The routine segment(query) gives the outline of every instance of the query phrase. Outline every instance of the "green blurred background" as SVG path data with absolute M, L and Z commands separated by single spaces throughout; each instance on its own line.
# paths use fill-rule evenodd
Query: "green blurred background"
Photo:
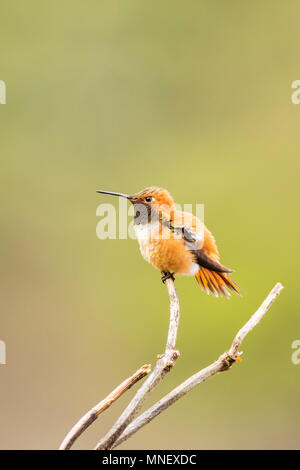
M 234 278 L 243 289 L 243 298 L 217 299 L 202 293 L 193 278 L 178 278 L 176 284 L 180 298 L 182 314 L 178 342 L 181 357 L 174 369 L 146 403 L 152 403 L 191 374 L 213 361 L 226 349 L 240 326 L 245 322 L 278 280 L 286 287 L 262 323 L 245 339 L 243 363 L 201 385 L 129 440 L 122 448 L 168 449 L 209 448 L 299 448 L 299 388 L 300 367 L 291 363 L 291 342 L 300 338 L 297 245 L 299 238 L 299 139 L 300 107 L 291 103 L 291 82 L 300 78 L 299 47 L 299 1 L 270 1 L 245 3 L 237 1 L 94 1 L 54 0 L 50 2 L 2 0 L 0 24 L 1 63 L 0 78 L 7 84 L 7 105 L 0 105 L 2 210 L 1 215 L 1 313 L 0 338 L 7 344 L 7 364 L 0 367 L 0 448 L 56 448 L 75 421 L 143 363 L 155 363 L 156 355 L 164 350 L 168 320 L 168 295 L 158 272 L 142 260 L 135 240 L 99 240 L 96 236 L 96 208 L 101 201 L 118 205 L 117 200 L 94 193 L 98 188 L 132 193 L 152 184 L 168 188 L 178 203 L 205 203 L 205 222 L 215 234 L 223 263 L 236 269 Z M 131 390 L 79 439 L 75 448 L 91 448 L 115 420 L 135 391 Z

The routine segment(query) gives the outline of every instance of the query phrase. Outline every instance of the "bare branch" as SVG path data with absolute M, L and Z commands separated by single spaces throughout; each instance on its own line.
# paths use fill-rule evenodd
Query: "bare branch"
M 179 352 L 175 350 L 180 314 L 179 303 L 177 294 L 173 279 L 169 278 L 166 283 L 170 299 L 170 315 L 168 335 L 165 351 L 162 355 L 158 356 L 158 360 L 153 371 L 139 389 L 136 394 L 122 414 L 104 438 L 100 440 L 95 449 L 100 450 L 106 450 L 110 449 L 119 437 L 133 420 L 143 404 L 145 399 L 164 377 L 166 373 L 170 371 L 179 356 Z
M 151 371 L 151 365 L 145 364 L 140 368 L 130 377 L 125 380 L 109 394 L 106 398 L 101 401 L 85 414 L 73 427 L 67 435 L 61 445 L 59 449 L 62 450 L 66 450 L 70 449 L 73 444 L 78 437 L 94 422 L 101 413 L 111 406 L 111 405 L 137 382 L 140 380 Z
M 193 375 L 156 403 L 131 423 L 111 447 L 116 447 L 126 440 L 144 426 L 179 399 L 185 395 L 196 386 L 215 374 L 229 369 L 239 358 L 239 349 L 243 340 L 246 336 L 262 319 L 280 293 L 283 287 L 280 283 L 277 283 L 263 303 L 244 326 L 238 332 L 233 341 L 229 350 L 221 355 L 215 362 Z

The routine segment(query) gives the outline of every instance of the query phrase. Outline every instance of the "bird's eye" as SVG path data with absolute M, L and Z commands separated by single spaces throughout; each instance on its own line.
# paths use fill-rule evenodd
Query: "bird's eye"
M 147 196 L 145 199 L 146 202 L 150 202 L 154 199 L 150 196 Z

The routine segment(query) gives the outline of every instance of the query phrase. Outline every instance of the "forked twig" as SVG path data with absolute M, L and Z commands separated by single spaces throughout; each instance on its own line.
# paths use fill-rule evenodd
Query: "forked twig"
M 278 282 L 263 303 L 236 335 L 228 351 L 224 352 L 215 362 L 190 377 L 147 410 L 135 419 L 136 415 L 140 409 L 148 395 L 174 365 L 180 353 L 175 349 L 179 323 L 180 310 L 178 298 L 173 279 L 169 278 L 166 282 L 170 299 L 170 316 L 168 336 L 165 351 L 162 355 L 160 355 L 153 371 L 137 392 L 120 417 L 105 436 L 100 441 L 94 449 L 103 450 L 115 448 L 135 433 L 196 386 L 215 374 L 229 369 L 240 357 L 239 349 L 245 337 L 262 319 L 284 287 Z M 60 449 L 69 449 L 80 434 L 106 409 L 127 390 L 150 371 L 150 365 L 145 365 L 132 376 L 121 384 L 106 398 L 88 412 L 72 429 L 61 444 Z
M 278 282 L 258 309 L 251 317 L 247 323 L 239 330 L 233 341 L 229 350 L 221 355 L 216 361 L 207 367 L 201 370 L 189 378 L 152 406 L 129 425 L 122 435 L 115 442 L 112 447 L 116 447 L 126 440 L 144 426 L 179 399 L 185 395 L 196 386 L 215 374 L 229 369 L 239 358 L 239 349 L 243 340 L 246 336 L 262 319 L 280 293 L 283 288 L 282 284 Z

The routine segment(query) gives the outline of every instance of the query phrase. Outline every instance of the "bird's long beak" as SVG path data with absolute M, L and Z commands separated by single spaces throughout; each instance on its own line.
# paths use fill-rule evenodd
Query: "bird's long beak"
M 126 198 L 129 199 L 130 197 L 131 196 L 123 193 L 122 193 L 106 191 L 100 190 L 95 191 L 98 193 L 104 194 L 113 195 Z

